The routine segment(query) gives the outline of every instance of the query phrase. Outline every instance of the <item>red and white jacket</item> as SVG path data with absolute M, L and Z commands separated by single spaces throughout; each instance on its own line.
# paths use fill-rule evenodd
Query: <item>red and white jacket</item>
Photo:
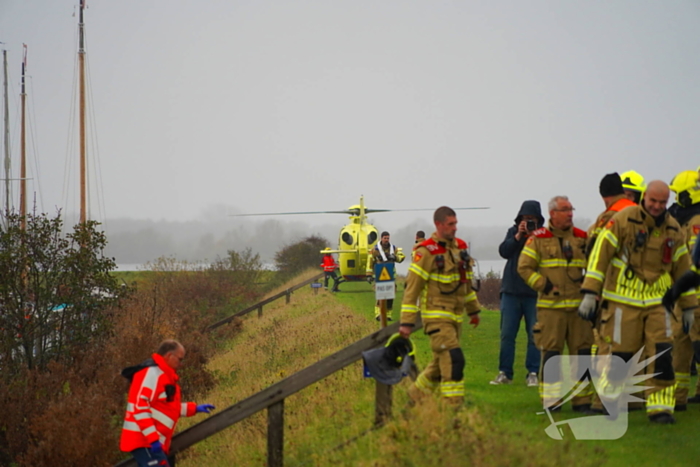
M 337 267 L 337 265 L 334 260 L 334 259 L 331 254 L 327 254 L 323 256 L 323 261 L 321 265 L 323 268 L 325 272 L 330 272 L 334 271 Z
M 152 357 L 156 365 L 147 367 L 134 374 L 128 397 L 126 413 L 121 438 L 120 447 L 122 451 L 129 452 L 142 447 L 149 447 L 154 441 L 160 441 L 166 453 L 169 452 L 171 440 L 175 427 L 180 416 L 193 416 L 196 412 L 196 404 L 192 402 L 181 403 L 181 392 L 178 383 L 179 378 L 174 369 L 167 365 L 163 357 L 154 353 Z

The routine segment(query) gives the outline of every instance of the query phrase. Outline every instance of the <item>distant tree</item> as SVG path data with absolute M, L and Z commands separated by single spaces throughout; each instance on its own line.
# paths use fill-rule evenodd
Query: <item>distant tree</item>
M 209 270 L 213 272 L 224 272 L 230 274 L 239 286 L 248 287 L 252 287 L 259 279 L 263 269 L 263 264 L 258 253 L 253 253 L 251 248 L 247 248 L 240 252 L 233 250 L 228 250 L 228 256 L 223 258 L 219 258 L 211 264 Z
M 321 258 L 320 251 L 329 245 L 329 241 L 318 235 L 314 235 L 305 238 L 298 242 L 291 244 L 285 246 L 275 254 L 275 263 L 278 270 L 284 276 L 292 275 L 310 267 L 316 267 L 320 264 Z
M 116 268 L 115 260 L 102 255 L 107 242 L 104 233 L 96 230 L 98 223 L 91 221 L 75 226 L 73 231 L 63 235 L 63 223 L 59 213 L 55 216 L 28 214 L 26 218 L 26 228 L 22 228 L 20 215 L 11 213 L 6 216 L 6 229 L 0 233 L 0 366 L 4 375 L 9 375 L 22 368 L 42 368 L 50 361 L 69 356 L 76 347 L 94 341 L 109 330 L 109 312 L 128 291 L 109 273 Z

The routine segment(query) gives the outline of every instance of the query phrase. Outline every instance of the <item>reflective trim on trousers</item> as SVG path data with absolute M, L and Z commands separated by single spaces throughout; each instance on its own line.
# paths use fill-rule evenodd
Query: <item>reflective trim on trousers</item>
M 440 382 L 440 392 L 442 397 L 463 397 L 465 393 L 464 385 L 463 381 L 453 382 L 452 380 L 447 382 Z
M 436 390 L 439 384 L 437 381 L 433 381 L 428 378 L 422 373 L 418 377 L 415 382 L 415 386 L 424 391 L 432 392 Z
M 646 410 L 647 408 L 647 414 L 652 414 L 660 412 L 666 412 L 673 413 L 675 404 L 675 394 L 676 384 L 666 387 L 649 395 L 647 401 Z
M 561 398 L 562 384 L 561 382 L 550 383 L 546 383 L 540 380 L 539 388 L 539 392 L 540 396 L 543 400 L 558 400 Z
M 677 372 L 675 374 L 678 388 L 684 388 L 689 389 L 690 387 L 690 382 L 691 378 L 689 373 L 683 373 Z

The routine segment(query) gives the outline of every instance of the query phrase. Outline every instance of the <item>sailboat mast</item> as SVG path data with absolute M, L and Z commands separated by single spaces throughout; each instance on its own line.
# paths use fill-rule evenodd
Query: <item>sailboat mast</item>
M 86 108 L 85 101 L 85 56 L 84 33 L 84 23 L 83 19 L 85 0 L 80 0 L 79 17 L 79 48 L 78 52 L 79 66 L 79 96 L 80 154 L 80 222 L 85 223 L 87 219 L 87 195 L 86 172 L 86 142 L 85 119 Z
M 4 126 L 5 130 L 4 139 L 4 158 L 5 180 L 5 215 L 9 214 L 10 208 L 9 204 L 10 196 L 10 155 L 9 132 L 9 127 L 8 76 L 7 50 L 3 50 L 4 78 Z
M 23 44 L 23 57 L 21 79 L 21 116 L 20 149 L 21 153 L 20 168 L 20 205 L 21 227 L 24 231 L 26 227 L 26 212 L 27 208 L 26 203 L 26 133 L 26 102 L 25 79 L 27 60 L 27 48 L 26 44 Z

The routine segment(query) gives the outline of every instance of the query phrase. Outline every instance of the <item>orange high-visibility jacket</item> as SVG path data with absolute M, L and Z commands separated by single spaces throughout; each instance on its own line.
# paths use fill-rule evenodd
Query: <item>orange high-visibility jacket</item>
M 337 265 L 334 260 L 332 256 L 333 255 L 327 254 L 323 256 L 323 261 L 321 265 L 323 268 L 325 272 L 330 272 L 334 271 L 337 267 Z
M 587 233 L 588 237 L 586 252 L 589 253 L 592 251 L 595 241 L 611 218 L 618 212 L 630 206 L 637 206 L 634 202 L 629 200 L 623 195 L 619 195 L 615 200 L 613 204 L 602 213 L 598 217 L 593 225 L 591 225 Z
M 196 412 L 196 404 L 192 402 L 182 403 L 180 388 L 177 382 L 179 378 L 174 369 L 167 365 L 163 357 L 154 353 L 152 357 L 156 365 L 147 367 L 134 374 L 129 392 L 126 413 L 121 438 L 120 447 L 122 451 L 129 452 L 142 447 L 149 447 L 154 441 L 160 441 L 166 453 L 169 452 L 171 440 L 175 427 L 180 416 L 193 416 Z

